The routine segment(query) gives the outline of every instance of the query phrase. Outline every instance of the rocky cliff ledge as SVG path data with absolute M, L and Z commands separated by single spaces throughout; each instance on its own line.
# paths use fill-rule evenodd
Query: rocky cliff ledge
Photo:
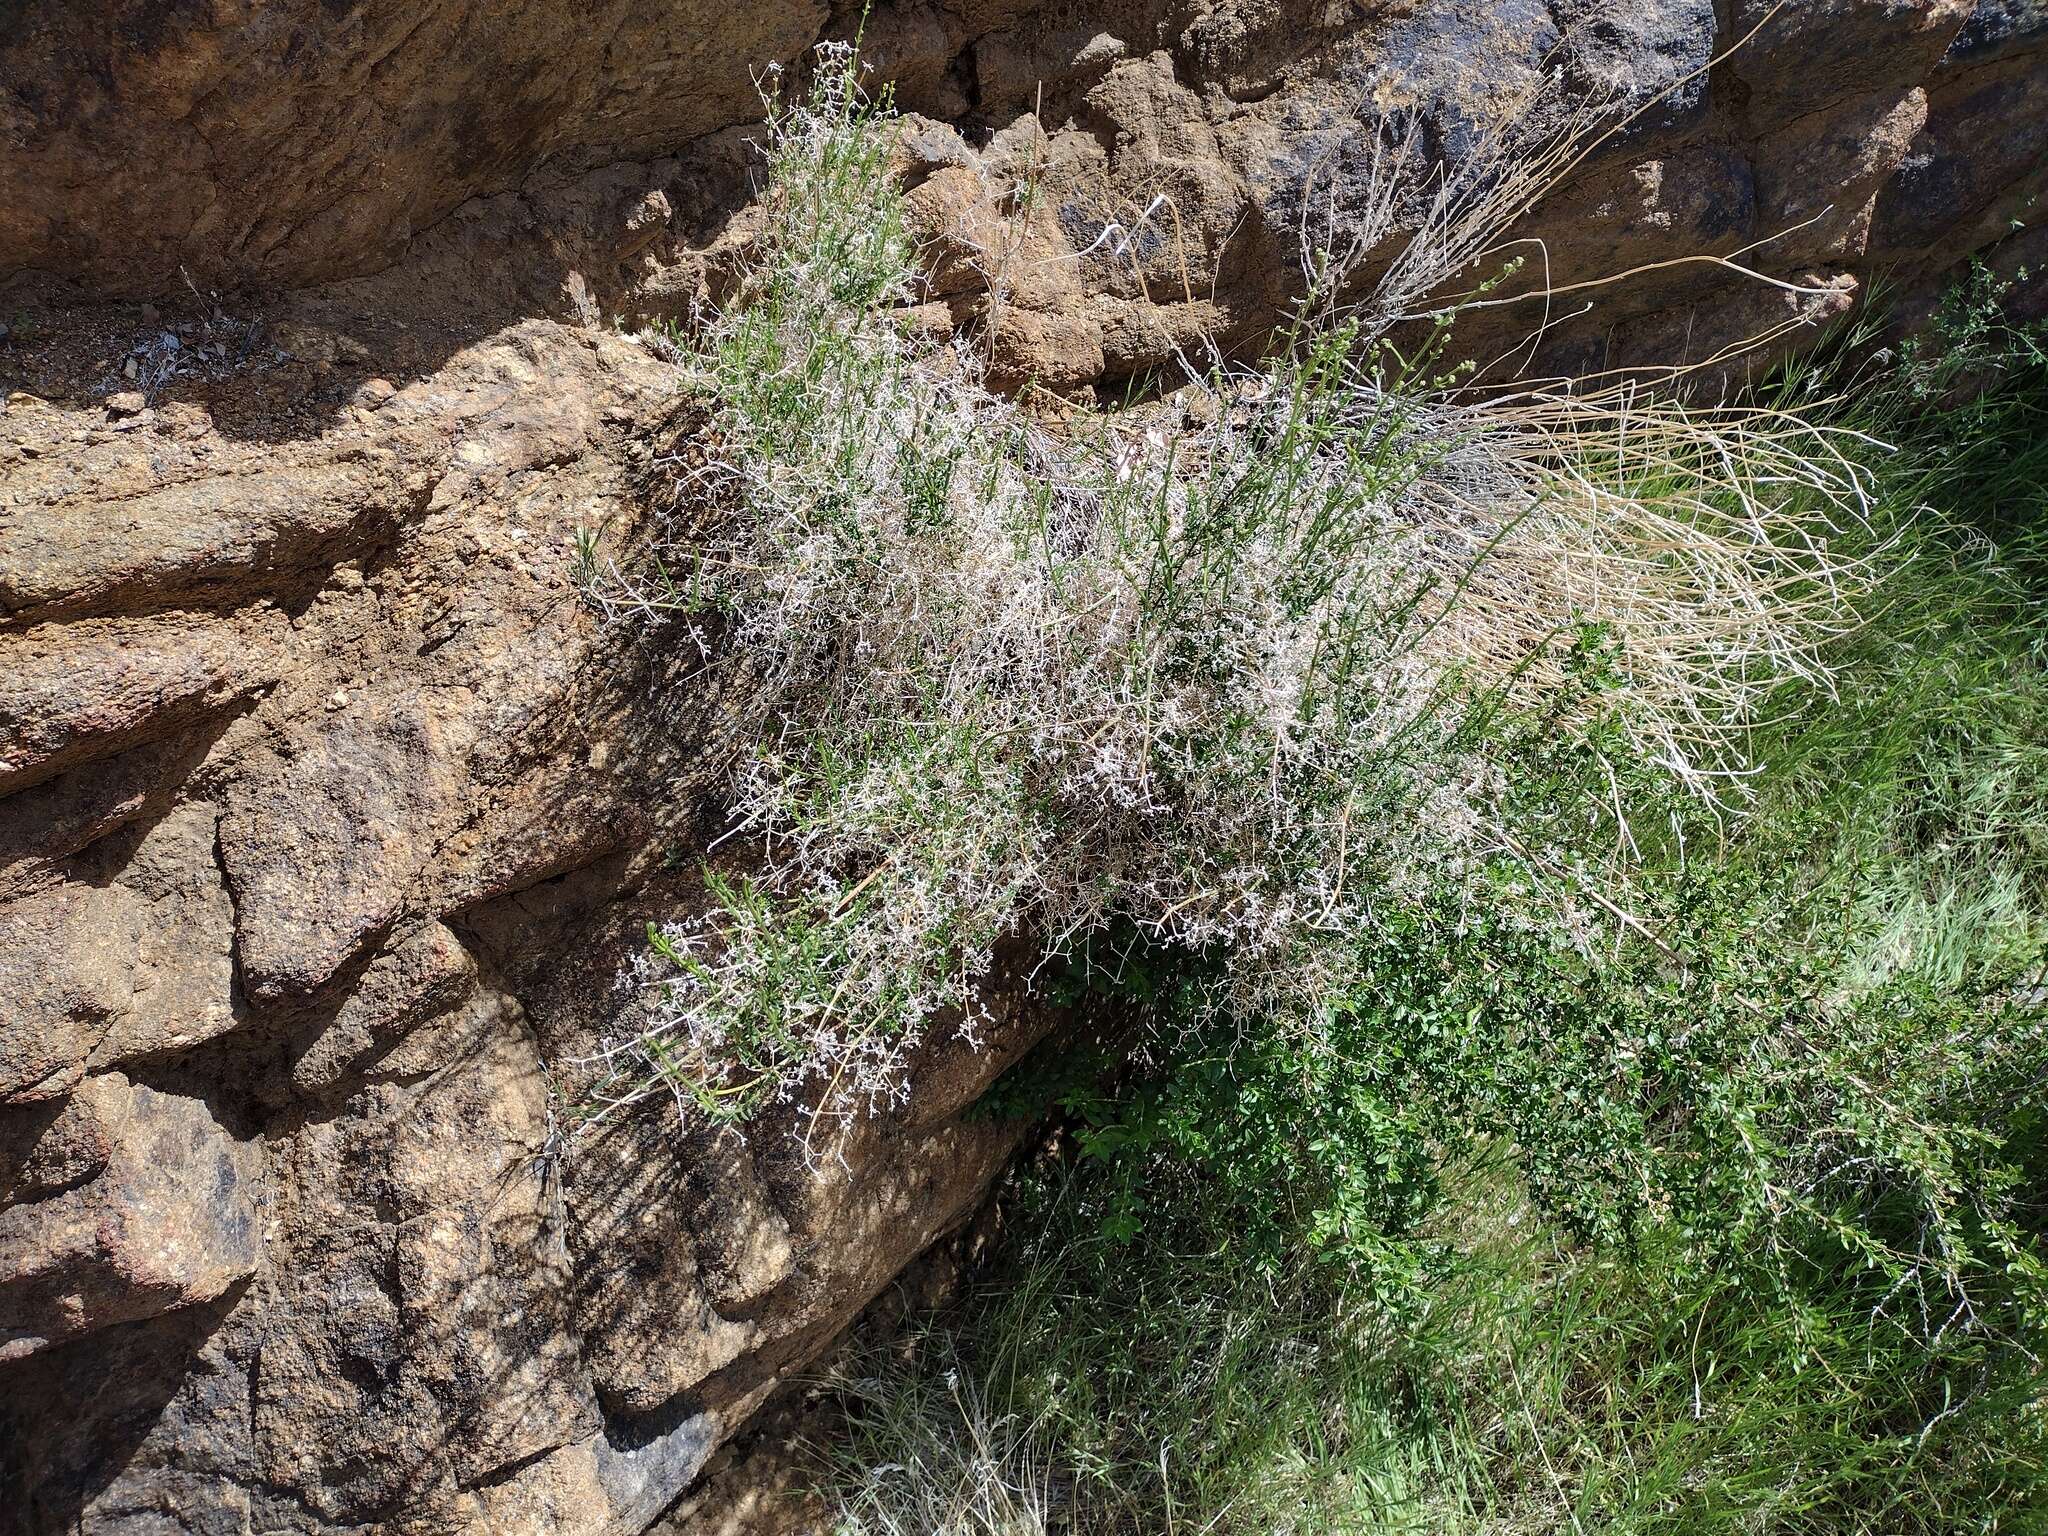
M 749 235 L 747 142 L 758 74 L 860 24 L 827 5 L 712 6 L 696 0 L 0 0 L 0 1200 L 0 1528 L 25 1532 L 640 1532 L 659 1521 L 715 1450 L 919 1251 L 970 1214 L 1012 1149 L 1012 1133 L 962 1112 L 1047 1019 L 1015 997 L 988 1046 L 930 1051 L 911 1109 L 850 1126 L 822 1158 L 776 1134 L 679 1136 L 661 1115 L 570 1145 L 563 1117 L 576 1066 L 622 1006 L 613 982 L 648 923 L 688 904 L 714 812 L 722 704 L 693 647 L 597 618 L 574 592 L 576 530 L 630 540 L 653 458 L 687 450 L 694 415 L 670 365 L 610 322 L 679 319 L 718 291 Z M 1707 362 L 1752 333 L 1793 343 L 1882 281 L 1910 306 L 1973 253 L 2007 276 L 2048 265 L 2038 214 L 2048 175 L 2048 7 L 2036 0 L 1205 0 L 1088 4 L 880 4 L 862 43 L 909 113 L 900 159 L 933 274 L 917 324 L 978 331 L 999 377 L 1073 395 L 1145 373 L 1200 336 L 1254 345 L 1299 283 L 1302 242 L 1376 231 L 1367 197 L 1374 146 L 1406 142 L 1426 161 L 1483 153 L 1503 114 L 1611 124 L 1523 222 L 1523 268 L 1467 347 L 1519 345 L 1546 367 Z

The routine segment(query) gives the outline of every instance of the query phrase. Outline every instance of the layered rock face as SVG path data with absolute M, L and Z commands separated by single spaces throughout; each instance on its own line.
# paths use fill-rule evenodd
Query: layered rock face
M 13 0 L 0 15 L 0 1173 L 0 1530 L 640 1532 L 687 1490 L 705 1458 L 917 1253 L 976 1207 L 1016 1134 L 965 1111 L 1050 1019 L 1015 984 L 991 979 L 1005 1023 L 982 1050 L 940 1040 L 921 1063 L 911 1108 L 800 1143 L 784 1125 L 684 1134 L 663 1114 L 571 1136 L 581 1059 L 632 1004 L 614 983 L 649 921 L 687 909 L 718 815 L 728 677 L 680 633 L 602 620 L 575 593 L 578 530 L 622 550 L 702 414 L 668 362 L 610 322 L 681 318 L 720 293 L 755 224 L 747 198 L 756 74 L 858 24 L 828 6 L 533 0 Z M 899 157 L 932 280 L 910 323 L 974 335 L 998 381 L 1078 394 L 1159 368 L 1201 338 L 1252 346 L 1300 286 L 1304 244 L 1382 241 L 1375 163 L 1405 144 L 1418 167 L 1485 156 L 1509 117 L 1537 140 L 1583 122 L 1583 151 L 1491 260 L 1530 256 L 1462 344 L 1564 367 L 1706 362 L 1759 331 L 1791 344 L 1881 278 L 1910 298 L 1974 253 L 2008 276 L 2048 259 L 2032 226 L 2048 171 L 2048 9 L 2032 0 L 1462 0 L 1070 4 L 878 5 L 863 45 L 910 112 Z
M 995 1058 L 934 1059 L 915 1115 L 857 1124 L 806 1157 L 785 1127 L 685 1137 L 661 1114 L 571 1142 L 565 1121 L 583 1055 L 629 1003 L 612 986 L 650 917 L 672 911 L 704 840 L 690 795 L 718 728 L 718 693 L 679 676 L 702 665 L 662 639 L 594 621 L 571 589 L 568 535 L 635 506 L 649 438 L 678 410 L 672 370 L 630 340 L 533 320 L 466 347 L 402 389 L 351 389 L 365 404 L 323 409 L 324 364 L 269 367 L 267 428 L 188 400 L 110 416 L 105 408 L 13 402 L 5 530 L 6 877 L 1 892 L 0 1316 L 8 1517 L 19 1529 L 642 1529 L 785 1369 L 806 1359 L 904 1262 L 970 1208 L 1009 1147 L 1010 1132 L 957 1118 Z
M 1475 338 L 1566 369 L 1712 359 L 1735 341 L 1836 316 L 1877 279 L 1903 289 L 2001 242 L 2018 268 L 2048 160 L 2048 10 L 2040 0 L 1069 0 L 895 0 L 863 13 L 845 0 L 736 9 L 687 0 L 514 0 L 486 7 L 471 0 L 15 0 L 0 51 L 0 269 L 51 274 L 94 296 L 293 289 L 402 268 L 415 278 L 367 302 L 380 309 L 467 281 L 478 312 L 675 318 L 716 290 L 760 95 L 822 35 L 853 36 L 904 108 L 960 129 L 968 142 L 927 141 L 928 213 L 966 256 L 942 275 L 933 323 L 985 323 L 998 372 L 1060 389 L 1144 373 L 1199 337 L 1254 343 L 1300 286 L 1304 245 L 1382 244 L 1374 175 L 1405 144 L 1418 183 L 1429 164 L 1481 155 L 1518 119 L 1525 142 L 1578 121 L 1583 149 L 1497 260 L 1526 262 Z

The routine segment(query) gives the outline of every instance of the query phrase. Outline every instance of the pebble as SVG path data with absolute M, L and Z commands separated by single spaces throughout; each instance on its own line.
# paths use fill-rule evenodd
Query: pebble
M 354 403 L 366 409 L 375 410 L 390 400 L 397 392 L 396 386 L 389 380 L 379 377 L 367 380 L 359 386 L 354 395 Z
M 123 391 L 108 396 L 104 402 L 107 414 L 111 417 L 135 416 L 146 410 L 146 399 L 140 391 Z

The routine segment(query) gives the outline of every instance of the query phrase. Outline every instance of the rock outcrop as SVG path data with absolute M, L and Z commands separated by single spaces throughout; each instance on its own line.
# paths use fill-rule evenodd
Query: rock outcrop
M 690 408 L 670 367 L 627 338 L 533 319 L 453 351 L 434 371 L 387 393 L 296 361 L 263 370 L 267 431 L 238 438 L 221 425 L 249 403 L 240 379 L 126 432 L 102 405 L 12 400 L 0 548 L 14 597 L 3 698 L 9 768 L 0 947 L 0 1368 L 5 1368 L 7 1516 L 25 1530 L 122 1529 L 148 1518 L 182 1529 L 641 1530 L 786 1369 L 802 1363 L 912 1256 L 973 1207 L 1015 1133 L 958 1117 L 1000 1056 L 911 1117 L 856 1124 L 808 1159 L 775 1127 L 744 1145 L 652 1117 L 570 1143 L 564 1118 L 574 1067 L 621 1011 L 613 983 L 649 920 L 688 898 L 675 854 L 702 846 L 688 790 L 709 778 L 719 699 L 667 676 L 687 664 L 660 636 L 595 619 L 572 588 L 573 530 L 632 516 L 651 443 Z
M 1469 346 L 1578 372 L 1619 362 L 1702 363 L 1755 334 L 1801 335 L 1880 281 L 1903 293 L 1994 244 L 2024 266 L 2048 163 L 2048 10 L 2037 0 L 1214 0 L 1131 0 L 1111 6 L 998 3 L 786 4 L 748 10 L 633 0 L 402 3 L 398 0 L 125 0 L 114 8 L 40 0 L 0 43 L 0 268 L 66 280 L 87 297 L 293 290 L 385 275 L 337 298 L 395 317 L 464 299 L 480 322 L 536 313 L 675 319 L 718 289 L 745 226 L 746 142 L 765 71 L 791 71 L 819 36 L 854 36 L 903 107 L 936 124 L 911 144 L 933 184 L 926 209 L 949 254 L 932 321 L 984 328 L 997 374 L 1064 390 L 1160 368 L 1199 338 L 1254 345 L 1300 286 L 1303 247 L 1382 241 L 1374 179 L 1397 143 L 1425 164 L 1487 155 L 1513 125 L 1524 144 L 1575 128 L 1584 148 L 1494 260 L 1526 260 Z M 38 328 L 65 327 L 61 294 Z
M 975 1210 L 1016 1134 L 966 1111 L 1049 1017 L 1001 977 L 989 983 L 1004 1021 L 984 1051 L 937 1041 L 910 1110 L 849 1125 L 807 1157 L 784 1129 L 682 1135 L 660 1114 L 571 1137 L 579 1060 L 632 1003 L 613 984 L 647 924 L 691 903 L 723 760 L 721 674 L 660 627 L 607 623 L 576 595 L 577 534 L 629 544 L 655 458 L 687 438 L 701 411 L 669 363 L 609 323 L 679 318 L 721 290 L 754 225 L 746 194 L 757 74 L 859 24 L 846 6 L 531 0 L 27 0 L 0 11 L 0 1526 L 0 1530 L 631 1533 L 650 1528 L 750 1414 L 926 1246 Z M 1304 240 L 1380 239 L 1375 152 L 1406 143 L 1422 165 L 1486 155 L 1509 117 L 1534 141 L 1584 120 L 1607 124 L 1516 229 L 1525 263 L 1463 345 L 1551 367 L 1708 363 L 1759 331 L 1790 345 L 1882 278 L 1908 303 L 1973 254 L 2009 277 L 2048 258 L 2031 223 L 2048 176 L 2048 9 L 2033 0 L 1356 0 L 1140 0 L 1100 7 L 972 0 L 878 5 L 863 43 L 909 113 L 898 156 L 931 279 L 912 323 L 976 335 L 999 382 L 1076 394 L 1166 366 L 1197 340 L 1254 346 L 1299 287 Z

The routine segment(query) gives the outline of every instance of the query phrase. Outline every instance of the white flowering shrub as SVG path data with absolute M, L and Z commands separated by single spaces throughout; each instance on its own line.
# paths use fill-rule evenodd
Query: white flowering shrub
M 809 94 L 770 121 L 766 235 L 736 297 L 708 322 L 686 365 L 715 404 L 708 465 L 677 476 L 647 575 L 610 575 L 603 600 L 689 618 L 749 676 L 751 747 L 731 779 L 734 827 L 754 856 L 748 876 L 714 880 L 706 915 L 653 933 L 635 1026 L 599 1058 L 598 1113 L 663 1093 L 690 1115 L 739 1120 L 781 1101 L 825 1121 L 902 1101 L 910 1052 L 935 1029 L 973 1034 L 984 1022 L 975 987 L 1007 940 L 1056 958 L 1111 926 L 1167 950 L 1229 958 L 1204 1007 L 1305 1032 L 1359 980 L 1353 935 L 1385 892 L 1452 886 L 1513 841 L 1496 814 L 1503 772 L 1483 723 L 1503 712 L 1551 706 L 1570 729 L 1578 658 L 1596 650 L 1616 676 L 1634 746 L 1714 794 L 1731 794 L 1743 724 L 1783 677 L 1817 671 L 1820 644 L 1842 615 L 1837 576 L 1810 537 L 1814 505 L 1853 508 L 1857 485 L 1816 434 L 1770 415 L 1700 417 L 1617 390 L 1470 396 L 1433 363 L 1449 317 L 1428 315 L 1414 356 L 1389 344 L 1423 286 L 1463 268 L 1515 201 L 1482 171 L 1444 181 L 1424 230 L 1433 248 L 1395 265 L 1403 291 L 1348 308 L 1310 304 L 1260 367 L 1214 366 L 1168 401 L 1056 430 L 981 387 L 972 349 L 911 340 L 891 313 L 917 297 L 916 260 L 888 168 L 887 116 L 861 97 L 851 56 L 825 50 Z

